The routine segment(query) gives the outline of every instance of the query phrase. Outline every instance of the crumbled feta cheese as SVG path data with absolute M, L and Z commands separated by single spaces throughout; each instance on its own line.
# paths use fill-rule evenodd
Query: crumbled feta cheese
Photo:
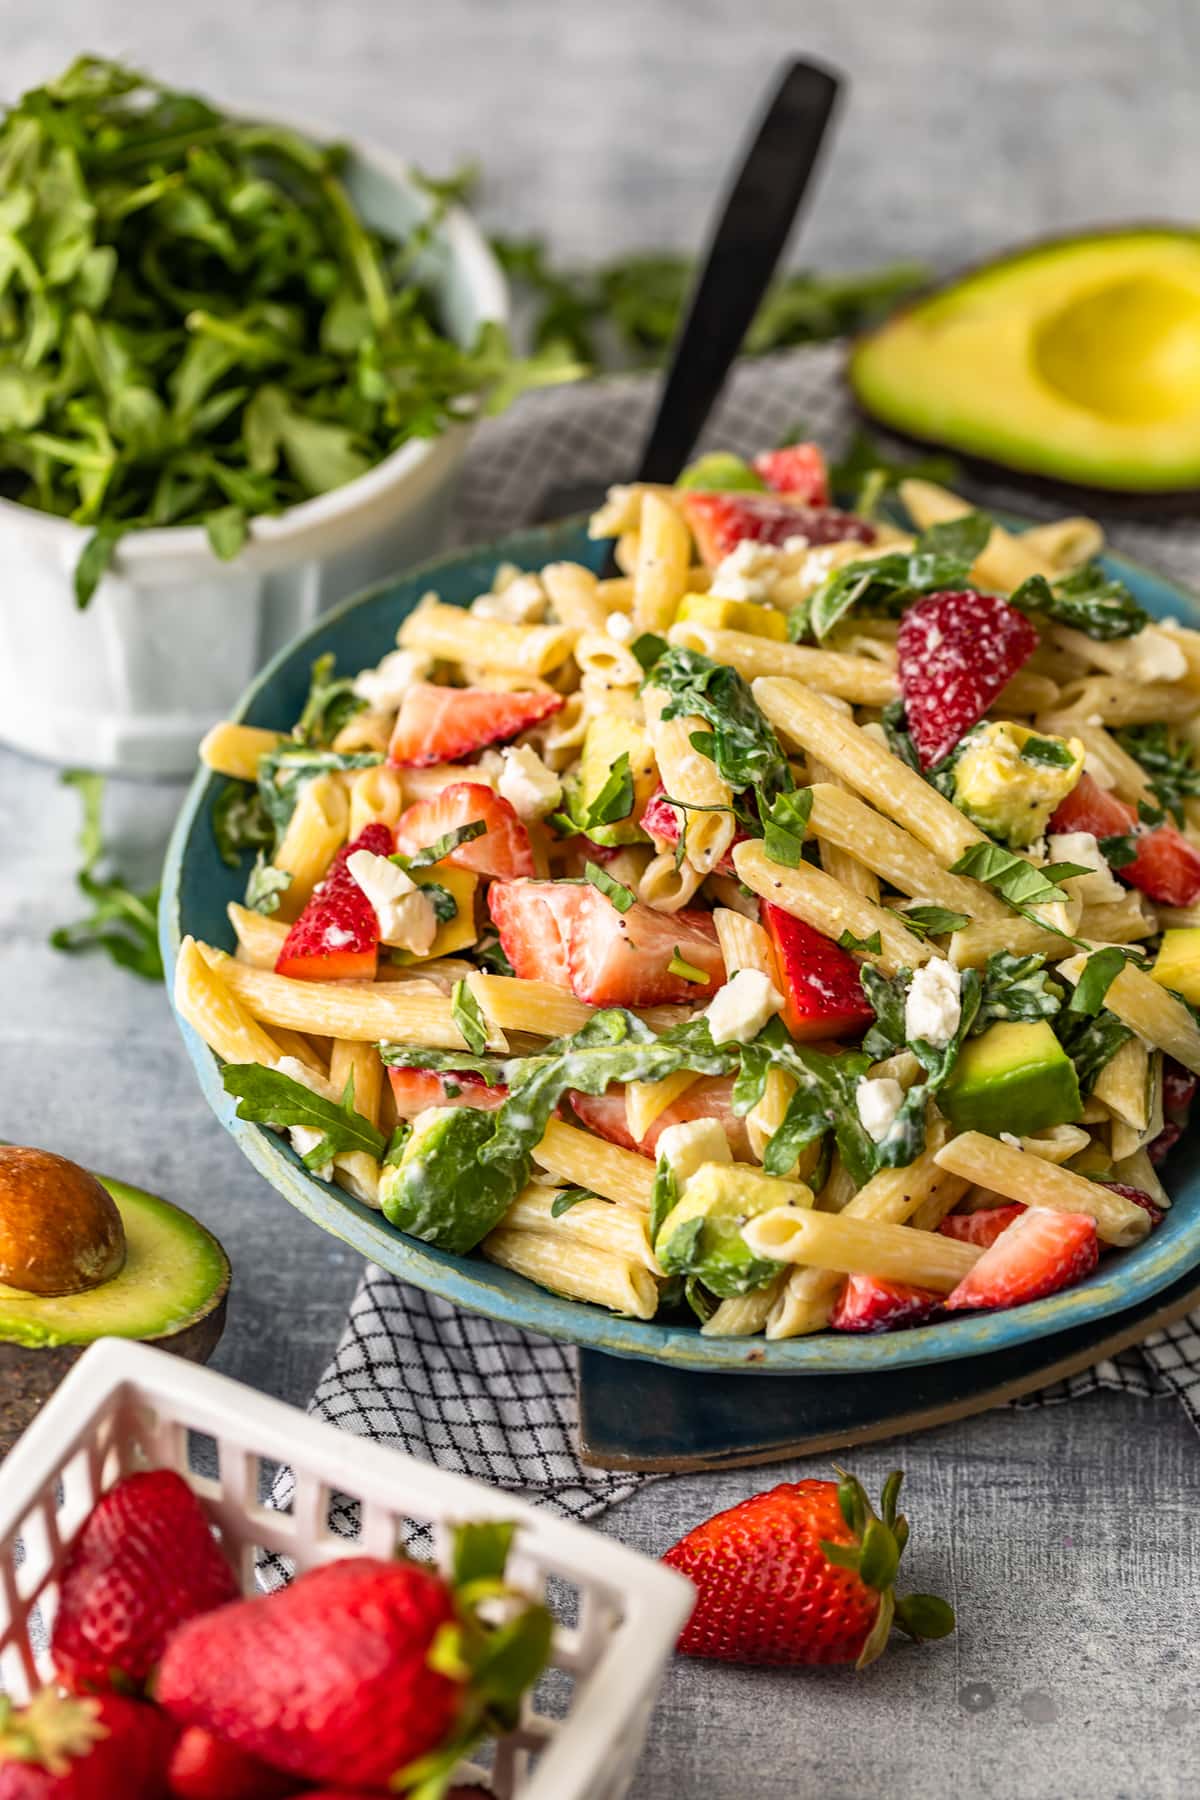
M 520 818 L 527 822 L 539 819 L 555 809 L 561 802 L 563 790 L 561 781 L 529 746 L 521 745 L 507 748 L 502 752 L 503 764 L 497 782 L 498 793 L 512 805 Z
M 876 1144 L 887 1136 L 903 1103 L 904 1091 L 897 1079 L 883 1078 L 861 1078 L 856 1086 L 856 1105 L 863 1127 Z
M 432 660 L 422 653 L 406 650 L 397 650 L 387 654 L 375 668 L 361 671 L 354 681 L 354 693 L 374 711 L 397 711 L 410 687 L 425 679 L 432 669 Z
M 1149 682 L 1181 680 L 1187 673 L 1187 659 L 1181 647 L 1163 631 L 1155 626 L 1146 626 L 1126 643 L 1129 660 L 1128 667 L 1135 680 Z
M 607 616 L 605 627 L 608 636 L 618 642 L 623 644 L 631 641 L 634 635 L 635 629 L 633 622 L 626 614 L 614 611 Z
M 404 949 L 417 956 L 427 955 L 437 933 L 437 918 L 431 901 L 403 870 L 386 858 L 365 850 L 357 850 L 347 859 L 347 869 L 376 912 L 381 942 Z
M 773 548 L 745 538 L 739 542 L 717 567 L 709 591 L 714 597 L 755 602 L 766 601 L 781 572 L 778 557 Z
M 272 1065 L 275 1070 L 301 1085 L 314 1094 L 337 1103 L 341 1098 L 330 1081 L 297 1058 L 285 1055 Z M 314 1127 L 293 1126 L 288 1129 L 289 1140 L 299 1156 L 303 1157 L 310 1153 L 321 1141 L 323 1133 Z M 327 1180 L 332 1178 L 333 1166 L 331 1162 L 310 1171 L 320 1179 Z
M 761 970 L 746 969 L 738 971 L 711 1001 L 706 1013 L 714 1045 L 732 1041 L 746 1043 L 756 1037 L 772 1016 L 782 1010 L 784 1003 L 783 997 Z
M 664 1129 L 657 1140 L 656 1158 L 668 1166 L 679 1191 L 704 1163 L 732 1164 L 733 1159 L 726 1133 L 716 1119 L 702 1118 L 682 1122 Z
M 936 958 L 916 970 L 912 978 L 905 1006 L 905 1033 L 908 1041 L 923 1040 L 940 1049 L 953 1038 L 961 1019 L 961 972 L 944 959 Z
M 1019 1150 L 1023 1148 L 1020 1138 L 1015 1134 L 1002 1130 L 999 1134 L 999 1140 L 1012 1148 Z
M 474 617 L 513 624 L 531 624 L 540 621 L 546 611 L 546 595 L 537 575 L 522 575 L 509 582 L 502 591 L 486 594 L 473 601 L 469 610 Z
M 1073 863 L 1085 866 L 1092 872 L 1087 875 L 1073 878 L 1063 883 L 1064 890 L 1086 904 L 1103 904 L 1121 900 L 1126 892 L 1114 877 L 1093 834 L 1085 831 L 1052 834 L 1048 840 L 1048 852 L 1051 863 Z

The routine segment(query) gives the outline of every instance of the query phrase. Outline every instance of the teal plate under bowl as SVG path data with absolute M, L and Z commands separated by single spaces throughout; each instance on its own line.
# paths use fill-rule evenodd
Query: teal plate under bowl
M 619 1356 L 642 1358 L 679 1368 L 776 1374 L 866 1372 L 988 1353 L 1112 1315 L 1155 1294 L 1200 1262 L 1200 1133 L 1176 1150 L 1167 1176 L 1176 1201 L 1166 1219 L 1139 1248 L 1107 1256 L 1096 1275 L 1071 1290 L 1011 1311 L 970 1316 L 900 1333 L 868 1336 L 828 1333 L 792 1340 L 704 1338 L 695 1327 L 615 1317 L 596 1307 L 559 1297 L 479 1257 L 457 1258 L 402 1235 L 377 1212 L 310 1175 L 281 1137 L 263 1127 L 236 1119 L 235 1102 L 223 1091 L 218 1059 L 181 1020 L 184 1038 L 208 1103 L 252 1163 L 299 1212 L 400 1278 L 465 1308 L 513 1325 Z M 499 560 L 530 569 L 564 558 L 599 566 L 604 546 L 590 542 L 578 521 L 516 533 L 496 544 L 450 555 L 353 599 L 322 618 L 269 664 L 245 696 L 234 717 L 249 724 L 279 729 L 298 716 L 308 689 L 310 663 L 319 653 L 334 651 L 339 669 L 350 671 L 373 665 L 394 645 L 398 623 L 431 587 L 448 603 L 465 604 L 487 588 Z M 223 780 L 201 770 L 191 787 L 169 846 L 163 877 L 161 936 L 165 964 L 171 970 L 183 935 L 233 948 L 226 906 L 242 898 L 246 873 L 223 865 L 213 837 L 210 808 Z M 1144 606 L 1156 616 L 1200 616 L 1198 602 L 1164 580 L 1119 558 L 1108 558 L 1108 568 L 1127 582 Z

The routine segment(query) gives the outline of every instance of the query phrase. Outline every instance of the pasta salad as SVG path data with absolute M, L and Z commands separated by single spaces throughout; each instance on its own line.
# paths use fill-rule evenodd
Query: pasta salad
M 572 563 L 497 568 L 491 590 L 462 610 L 426 594 L 376 667 L 344 676 L 320 658 L 302 715 L 290 732 L 220 724 L 205 739 L 203 760 L 227 778 L 212 821 L 225 860 L 255 852 L 244 904 L 230 906 L 234 953 L 185 938 L 176 967 L 176 1007 L 219 1056 L 240 1116 L 286 1132 L 303 1162 L 414 1237 L 460 1256 L 474 1251 L 558 1293 L 643 1319 L 690 1310 L 710 1336 L 884 1330 L 1040 1298 L 1087 1277 L 1103 1255 L 1141 1242 L 1171 1204 L 1157 1168 L 1184 1128 L 1200 1057 L 1200 632 L 1152 620 L 1099 562 L 1099 528 L 1078 518 L 1011 533 L 931 483 L 900 484 L 909 530 L 879 515 L 868 483 L 854 512 L 832 505 L 821 450 L 803 443 L 755 457 L 706 456 L 673 487 L 616 487 L 589 528 L 617 545 L 617 578 Z

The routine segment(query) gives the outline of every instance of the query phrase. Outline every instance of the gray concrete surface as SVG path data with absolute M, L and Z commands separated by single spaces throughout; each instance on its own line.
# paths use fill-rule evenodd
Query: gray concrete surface
M 86 47 L 125 52 L 170 76 L 377 137 L 436 171 L 476 153 L 487 167 L 486 219 L 511 231 L 539 231 L 575 257 L 602 256 L 618 246 L 690 243 L 702 226 L 714 182 L 773 57 L 804 47 L 852 71 L 856 93 L 803 244 L 806 257 L 845 267 L 914 254 L 948 265 L 1029 233 L 1121 216 L 1192 215 L 1195 199 L 1192 135 L 1200 14 L 1184 0 L 1064 0 L 1055 8 L 1019 0 L 1004 8 L 921 0 L 727 5 L 711 0 L 617 0 L 602 9 L 574 0 L 482 0 L 217 3 L 162 8 L 141 0 L 0 0 L 4 90 L 12 93 Z M 982 1800 L 1181 1800 L 1200 1791 L 1195 1520 L 1198 1445 L 1179 1409 L 1102 1394 L 1055 1411 L 993 1415 L 854 1459 L 873 1486 L 895 1459 L 910 1470 L 911 1580 L 952 1596 L 962 1628 L 951 1644 L 895 1653 L 867 1675 L 764 1673 L 679 1665 L 668 1678 L 635 1800 Z M 45 947 L 49 925 L 73 914 L 75 803 L 47 770 L 0 751 L 0 1135 L 41 1143 L 169 1194 L 217 1229 L 234 1257 L 237 1284 L 218 1366 L 267 1391 L 303 1402 L 335 1338 L 357 1273 L 354 1256 L 298 1219 L 249 1169 L 202 1105 L 162 994 L 98 961 L 71 962 Z M 770 1479 L 752 1472 L 655 1484 L 610 1517 L 604 1528 L 656 1552 L 692 1523 Z M 125 855 L 152 866 L 179 796 L 172 789 L 127 786 L 114 793 L 113 823 Z

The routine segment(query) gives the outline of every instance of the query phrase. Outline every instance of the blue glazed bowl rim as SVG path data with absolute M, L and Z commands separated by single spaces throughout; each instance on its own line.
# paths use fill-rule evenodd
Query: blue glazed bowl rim
M 309 1174 L 284 1140 L 264 1127 L 240 1120 L 221 1083 L 219 1059 L 175 1012 L 187 1050 L 208 1104 L 253 1166 L 303 1215 L 400 1279 L 466 1309 L 514 1327 L 617 1356 L 710 1373 L 847 1374 L 912 1367 L 995 1352 L 1112 1316 L 1160 1292 L 1200 1263 L 1200 1157 L 1172 1194 L 1176 1204 L 1162 1225 L 1134 1250 L 1113 1253 L 1087 1283 L 1010 1311 L 964 1316 L 911 1330 L 877 1335 L 825 1332 L 795 1339 L 707 1338 L 692 1326 L 621 1318 L 594 1306 L 561 1297 L 478 1257 L 456 1258 L 401 1234 L 376 1211 Z M 453 551 L 371 587 L 323 614 L 270 661 L 246 691 L 231 717 L 242 721 L 276 678 L 300 658 L 306 667 L 351 616 L 394 595 L 397 622 L 422 593 L 468 565 L 509 561 L 530 569 L 562 559 L 597 562 L 599 551 L 577 519 L 518 531 L 490 544 Z M 181 941 L 191 928 L 184 914 L 184 872 L 192 856 L 221 869 L 210 826 L 211 802 L 223 779 L 201 768 L 190 785 L 172 835 L 164 864 L 159 939 L 169 982 Z M 1107 555 L 1103 565 L 1132 588 L 1145 608 L 1157 617 L 1192 615 L 1200 625 L 1200 599 L 1124 556 Z

